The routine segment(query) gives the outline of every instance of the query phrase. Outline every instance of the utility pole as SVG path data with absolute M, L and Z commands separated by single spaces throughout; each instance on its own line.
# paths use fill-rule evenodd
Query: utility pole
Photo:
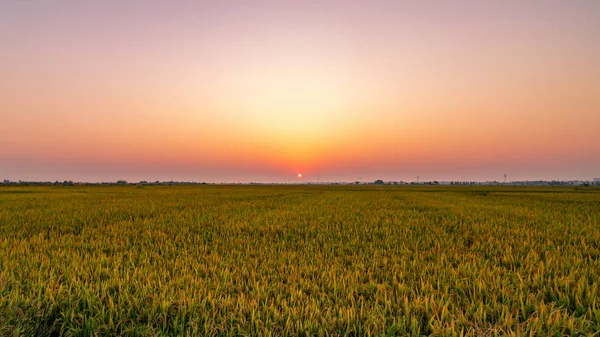
M 420 177 L 418 175 L 417 178 L 417 183 L 421 182 L 419 181 Z
M 507 175 L 505 172 L 504 176 L 505 184 L 507 183 Z

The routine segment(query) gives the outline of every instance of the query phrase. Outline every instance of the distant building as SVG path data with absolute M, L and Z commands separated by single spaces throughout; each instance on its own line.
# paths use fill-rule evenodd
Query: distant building
M 596 184 L 600 184 L 600 178 L 594 178 L 594 183 Z

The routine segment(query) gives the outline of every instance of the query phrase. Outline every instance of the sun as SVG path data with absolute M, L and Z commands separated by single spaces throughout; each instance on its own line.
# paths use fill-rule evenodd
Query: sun
M 297 176 L 298 178 L 302 178 L 303 176 L 300 172 Z

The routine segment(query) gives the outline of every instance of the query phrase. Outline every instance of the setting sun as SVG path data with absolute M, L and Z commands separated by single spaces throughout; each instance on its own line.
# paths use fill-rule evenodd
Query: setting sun
M 302 178 L 303 176 L 300 172 L 297 176 L 298 178 Z

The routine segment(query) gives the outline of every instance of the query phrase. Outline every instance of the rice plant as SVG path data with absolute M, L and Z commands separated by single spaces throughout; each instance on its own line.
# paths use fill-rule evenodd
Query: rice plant
M 570 336 L 589 335 L 600 332 L 600 189 L 486 187 L 263 186 L 96 186 L 0 187 L 0 336 L 104 336 L 108 335 L 151 336 L 418 336 L 427 335 L 460 336 Z

